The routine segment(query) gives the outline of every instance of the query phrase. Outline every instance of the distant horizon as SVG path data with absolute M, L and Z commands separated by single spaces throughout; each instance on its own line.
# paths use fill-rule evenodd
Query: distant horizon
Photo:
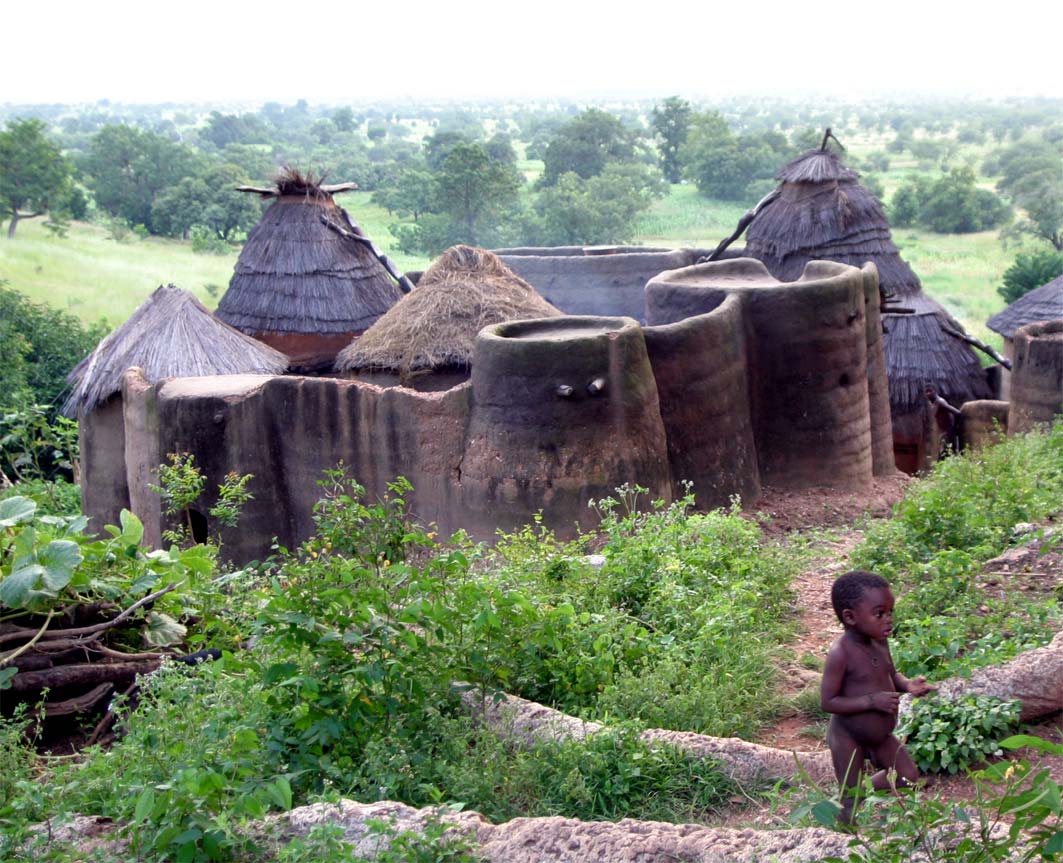
M 1033 0 L 1013 0 L 1003 12 L 899 0 L 887 8 L 809 9 L 772 0 L 759 4 L 753 28 L 748 11 L 727 7 L 700 10 L 671 0 L 658 0 L 650 14 L 631 14 L 622 7 L 543 0 L 528 8 L 476 0 L 458 0 L 448 5 L 410 0 L 398 11 L 324 1 L 314 6 L 312 18 L 238 0 L 224 4 L 188 0 L 179 8 L 146 9 L 132 0 L 105 0 L 91 6 L 66 0 L 46 4 L 20 4 L 4 13 L 5 28 L 16 37 L 5 44 L 8 74 L 0 98 L 5 105 L 160 104 L 293 103 L 303 98 L 316 105 L 370 104 L 378 101 L 453 102 L 647 100 L 677 95 L 697 102 L 735 98 L 828 99 L 852 102 L 910 98 L 979 101 L 1018 98 L 1063 98 L 1063 77 L 1058 68 L 1058 15 L 1035 5 Z

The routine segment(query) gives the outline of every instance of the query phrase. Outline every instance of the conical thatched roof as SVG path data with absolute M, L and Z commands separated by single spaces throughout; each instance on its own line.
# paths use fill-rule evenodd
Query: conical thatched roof
M 276 198 L 245 242 L 228 289 L 218 305 L 216 317 L 248 334 L 328 334 L 362 332 L 403 296 L 401 291 L 346 212 L 334 202 L 331 193 L 355 187 L 353 183 L 327 186 L 291 170 L 279 177 L 275 190 L 244 187 L 244 190 Z
M 218 320 L 191 294 L 172 285 L 158 287 L 129 319 L 101 341 L 94 351 L 71 372 L 68 378 L 74 389 L 63 410 L 69 417 L 86 413 L 120 390 L 122 376 L 129 367 L 139 366 L 148 380 L 153 383 L 164 378 L 232 374 L 283 374 L 288 368 L 287 357 Z
M 928 383 L 953 404 L 990 397 L 990 388 L 976 355 L 965 342 L 945 332 L 944 327 L 964 334 L 963 326 L 923 292 L 919 279 L 898 253 L 881 203 L 858 182 L 859 174 L 844 165 L 837 154 L 823 148 L 807 152 L 782 168 L 776 176 L 781 181 L 774 200 L 764 202 L 749 224 L 745 253 L 762 261 L 776 278 L 789 282 L 799 278 L 809 260 L 830 260 L 858 267 L 871 260 L 878 268 L 881 288 L 898 306 L 912 310 L 913 314 L 890 314 L 890 305 L 883 308 L 884 345 L 892 411 L 895 422 L 902 415 L 926 411 L 923 389 Z
M 1012 338 L 1017 330 L 1024 325 L 1035 322 L 1063 319 L 1063 274 L 1048 283 L 1027 293 L 988 320 L 987 327 L 1007 338 Z
M 781 181 L 778 198 L 760 212 L 748 228 L 746 253 L 763 261 L 777 278 L 788 282 L 799 278 L 807 261 L 825 259 L 860 267 L 870 259 L 877 265 L 883 290 L 901 299 L 921 290 L 919 281 L 892 241 L 889 224 L 879 201 L 858 182 L 859 175 L 844 165 L 835 153 L 817 149 L 804 154 L 782 168 L 775 177 Z
M 380 370 L 397 372 L 470 366 L 476 334 L 485 326 L 506 321 L 555 316 L 563 314 L 540 296 L 533 287 L 514 273 L 492 252 L 460 244 L 449 249 L 426 270 L 413 290 L 337 357 L 337 371 Z
M 884 317 L 887 332 L 883 338 L 891 407 L 895 417 L 926 410 L 925 386 L 933 386 L 938 394 L 957 407 L 967 401 L 993 397 L 978 357 L 962 341 L 946 332 L 946 328 L 958 333 L 964 333 L 963 326 L 937 302 L 923 293 L 905 299 L 904 308 L 913 310 L 911 314 L 891 314 Z

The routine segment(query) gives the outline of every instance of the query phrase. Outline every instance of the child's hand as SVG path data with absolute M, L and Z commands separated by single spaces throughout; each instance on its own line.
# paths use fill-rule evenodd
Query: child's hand
M 914 697 L 920 697 L 926 695 L 931 692 L 937 691 L 937 687 L 927 683 L 925 677 L 920 676 L 909 681 L 908 693 Z
M 876 710 L 883 712 L 896 714 L 898 710 L 900 697 L 900 693 L 895 691 L 881 691 L 869 694 L 869 709 Z

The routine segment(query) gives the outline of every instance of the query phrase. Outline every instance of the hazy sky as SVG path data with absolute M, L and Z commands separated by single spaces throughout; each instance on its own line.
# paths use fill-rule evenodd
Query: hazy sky
M 313 103 L 351 103 L 406 96 L 436 99 L 633 96 L 698 98 L 739 94 L 874 96 L 904 92 L 981 96 L 1030 95 L 1063 96 L 1063 6 L 1056 0 L 981 3 L 932 0 L 840 4 L 804 2 L 679 2 L 607 3 L 550 0 L 321 2 L 284 4 L 221 0 L 99 0 L 95 3 L 60 0 L 9 0 L 0 16 L 4 44 L 0 102 L 167 101 L 292 101 L 302 97 Z

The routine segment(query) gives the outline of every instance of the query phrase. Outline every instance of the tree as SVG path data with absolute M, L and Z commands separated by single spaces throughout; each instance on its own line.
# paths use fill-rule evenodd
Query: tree
M 437 196 L 435 178 L 430 172 L 413 169 L 402 171 L 395 185 L 379 189 L 372 195 L 372 202 L 384 207 L 390 213 L 403 218 L 410 216 L 416 223 L 423 214 L 431 211 Z
M 213 237 L 226 243 L 232 242 L 252 228 L 261 215 L 260 204 L 250 195 L 236 191 L 236 186 L 246 184 L 250 181 L 238 165 L 219 163 L 192 177 L 187 177 L 158 195 L 152 205 L 152 224 L 159 233 L 189 238 L 194 227 L 204 228 Z
M 461 142 L 453 147 L 443 163 L 442 170 L 437 178 L 437 209 L 451 219 L 455 226 L 459 227 L 463 242 L 476 245 L 484 235 L 484 226 L 502 213 L 506 207 L 514 203 L 521 185 L 521 179 L 513 167 L 492 161 L 482 144 Z
M 1046 250 L 1030 254 L 1019 254 L 1013 263 L 1004 273 L 1002 279 L 1003 284 L 996 290 L 1009 304 L 1014 302 L 1031 290 L 1042 286 L 1063 274 L 1063 255 L 1058 252 Z
M 541 188 L 554 184 L 562 174 L 572 172 L 584 179 L 601 174 L 608 162 L 630 162 L 635 160 L 634 134 L 623 126 L 619 118 L 598 109 L 592 108 L 586 110 L 569 122 L 560 127 L 544 153 L 544 172 L 540 181 Z
M 352 132 L 356 125 L 353 111 L 348 105 L 335 110 L 331 117 L 333 123 L 338 131 L 343 132 Z
M 659 138 L 660 162 L 661 170 L 668 182 L 678 183 L 681 176 L 681 165 L 679 159 L 679 152 L 687 137 L 693 112 L 690 103 L 676 96 L 667 98 L 661 105 L 653 108 L 651 122 Z
M 919 222 L 931 230 L 941 233 L 969 233 L 995 228 L 1011 219 L 1011 208 L 991 191 L 976 188 L 974 172 L 968 167 L 954 168 L 932 184 L 920 211 Z
M 756 182 L 771 179 L 780 162 L 793 154 L 791 146 L 783 134 L 772 132 L 735 136 L 722 116 L 717 111 L 695 115 L 686 144 L 681 153 L 687 175 L 705 196 L 725 200 L 750 200 L 763 188 Z
M 535 207 L 542 220 L 541 241 L 549 245 L 581 245 L 626 243 L 631 241 L 634 231 L 635 218 L 656 200 L 667 194 L 667 187 L 656 170 L 644 165 L 612 163 L 600 174 L 585 180 L 573 172 L 564 173 L 554 185 L 543 189 L 538 196 Z
M 1020 208 L 1022 217 L 1014 228 L 1015 232 L 1028 234 L 1048 242 L 1058 252 L 1063 252 L 1063 148 L 1059 141 L 1052 142 L 1043 138 L 1020 141 L 993 155 L 1002 176 L 997 185 L 998 190 Z
M 98 206 L 110 214 L 123 219 L 131 225 L 142 224 L 156 234 L 152 221 L 151 209 L 156 196 L 186 177 L 195 175 L 200 160 L 196 154 L 184 147 L 152 133 L 121 125 L 108 125 L 94 136 L 81 167 Z
M 69 166 L 56 145 L 47 140 L 44 134 L 45 126 L 41 121 L 34 119 L 8 121 L 6 131 L 0 133 L 0 216 L 9 218 L 8 239 L 14 239 L 17 224 L 20 220 L 38 217 L 56 206 L 59 201 L 71 194 L 71 172 Z

